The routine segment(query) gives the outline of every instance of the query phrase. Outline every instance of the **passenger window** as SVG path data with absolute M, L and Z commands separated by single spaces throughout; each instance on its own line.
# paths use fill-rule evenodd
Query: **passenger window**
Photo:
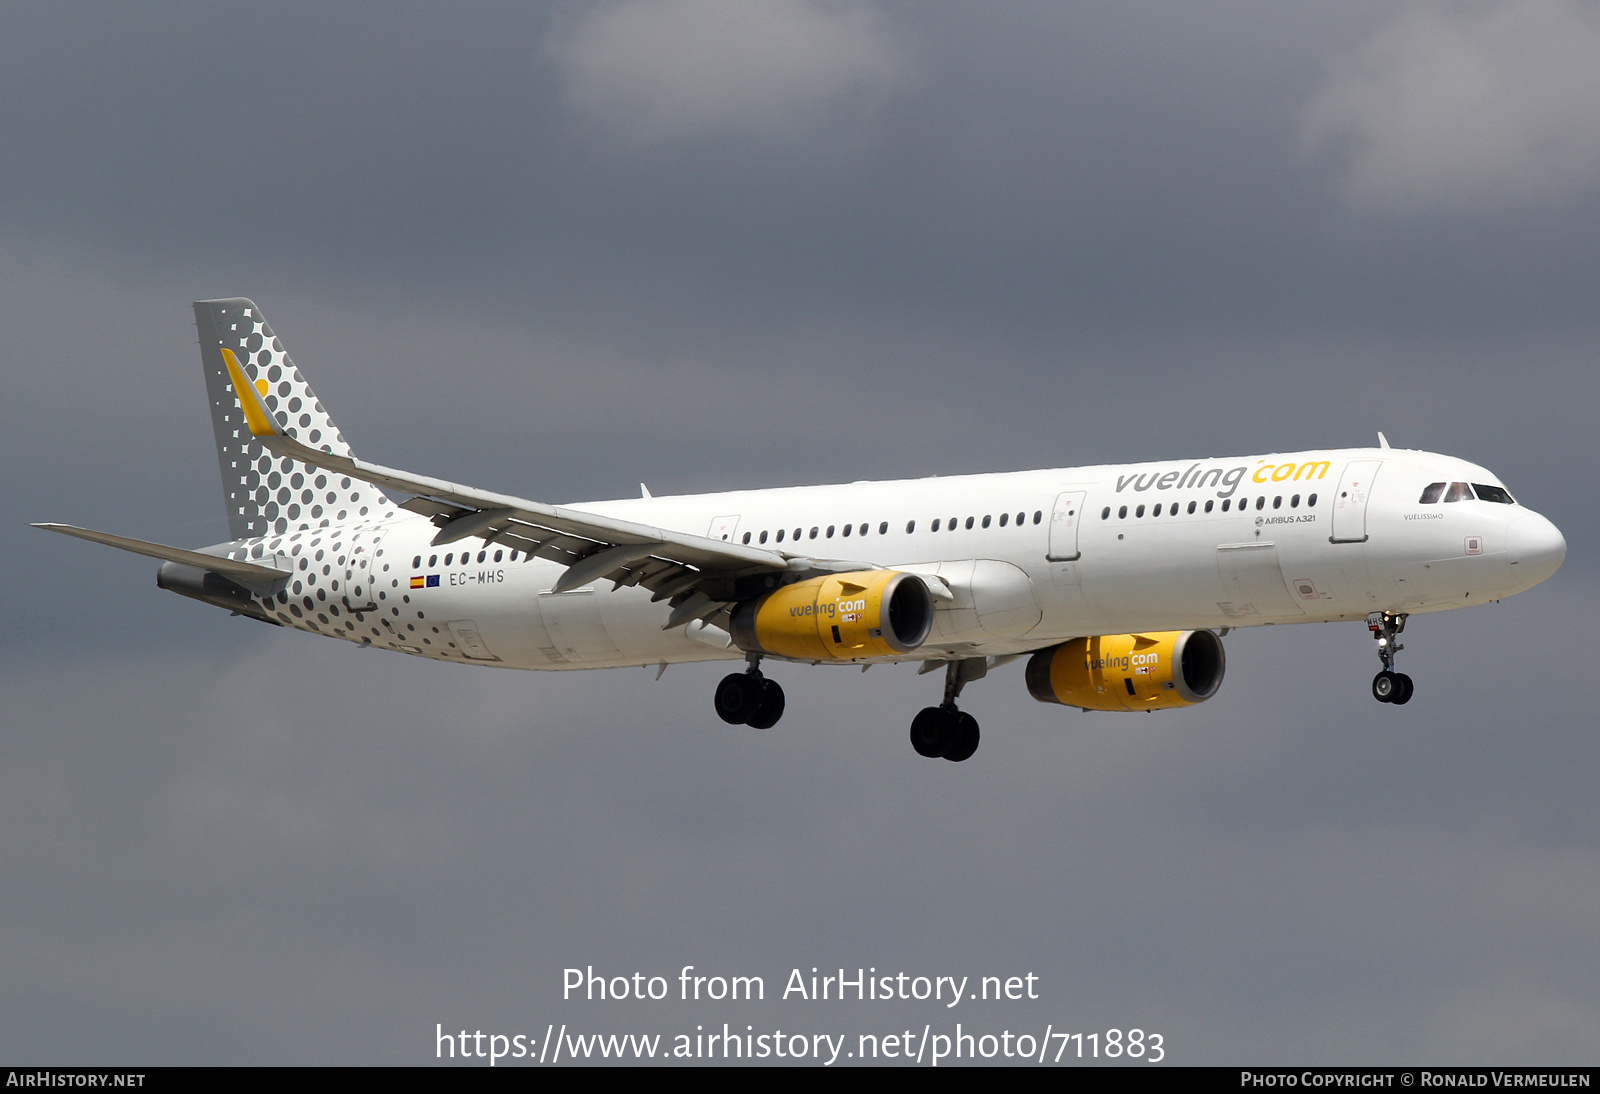
M 478 563 L 482 563 L 486 561 L 487 553 L 486 551 L 479 551 L 477 558 Z
M 494 560 L 497 564 L 502 561 L 503 551 L 497 550 L 494 556 Z
M 888 522 L 886 521 L 880 523 L 879 530 L 879 535 L 884 535 L 888 534 Z
M 843 537 L 849 537 L 852 535 L 853 525 L 847 524 L 843 528 Z M 832 528 L 830 526 L 829 535 L 831 536 L 832 532 Z
M 508 561 L 513 562 L 517 561 L 518 550 L 514 550 L 510 553 Z
M 828 526 L 826 532 L 826 538 L 833 538 L 835 531 L 835 526 Z
M 1169 516 L 1174 516 L 1178 514 L 1179 508 L 1179 504 L 1175 502 L 1171 504 L 1169 511 Z
M 1015 521 L 1018 526 L 1025 524 L 1025 512 L 1019 512 L 1016 516 Z
M 948 519 L 947 524 L 947 528 L 952 531 L 956 530 L 958 525 L 958 519 L 954 517 Z
M 1318 495 L 1314 493 L 1309 496 L 1307 501 L 1308 507 L 1315 507 L 1317 501 Z
M 1152 517 L 1158 517 L 1162 515 L 1163 509 L 1163 505 L 1157 503 L 1152 509 Z
M 1103 509 L 1102 516 L 1102 520 L 1108 520 L 1111 512 L 1109 505 Z M 1002 515 L 1002 527 L 1004 524 L 1006 515 Z
M 761 544 L 765 544 L 768 539 L 768 532 L 764 530 L 759 534 L 758 541 Z
M 1003 528 L 1008 526 L 1010 514 L 1008 513 L 1001 513 L 999 520 L 999 525 Z M 1109 506 L 1106 510 L 1106 515 L 1109 516 Z
M 1290 504 L 1290 508 L 1298 508 L 1301 499 L 1300 495 L 1296 494 L 1291 497 Z
M 776 531 L 775 541 L 779 543 L 783 542 L 785 538 L 785 529 L 780 529 Z
M 1036 525 L 1042 522 L 1042 511 L 1036 511 L 1033 517 L 1033 523 Z
M 971 530 L 974 525 L 974 517 L 970 516 L 966 518 L 965 527 L 967 530 Z
M 1229 511 L 1231 499 L 1223 499 L 1221 508 L 1223 512 Z
M 413 569 L 419 569 L 421 566 L 421 556 L 414 556 L 413 565 Z
M 1445 503 L 1451 503 L 1466 500 L 1474 500 L 1469 486 L 1463 482 L 1452 482 L 1444 498 Z
M 1145 514 L 1146 507 L 1142 503 L 1137 507 L 1135 515 L 1142 518 Z
M 990 527 L 991 523 L 991 519 L 990 515 L 985 515 L 982 519 L 981 526 L 986 529 Z
M 802 528 L 796 528 L 793 532 L 792 539 L 797 541 L 802 538 Z
M 1128 512 L 1128 507 L 1124 505 L 1119 508 L 1118 515 L 1119 519 L 1126 519 Z
M 1256 499 L 1256 508 L 1258 511 L 1264 509 L 1266 500 L 1265 496 L 1261 496 Z
M 1205 504 L 1204 508 L 1204 512 L 1209 513 L 1213 511 L 1214 501 L 1210 499 L 1208 499 Z
M 941 519 L 936 518 L 932 523 L 931 528 L 932 532 L 938 532 L 941 527 Z
M 454 557 L 453 551 L 445 556 L 444 565 L 448 567 L 452 564 L 452 560 Z
M 906 530 L 906 534 L 913 534 L 915 530 L 915 520 L 907 521 Z
M 749 544 L 751 541 L 752 535 L 749 531 L 743 534 L 742 541 L 745 544 Z
M 810 531 L 809 536 L 813 540 L 817 538 L 819 533 L 819 527 L 813 526 Z
M 1514 504 L 1514 499 L 1503 487 L 1481 484 L 1471 484 L 1479 500 L 1503 504 Z
M 1437 482 L 1426 485 L 1419 500 L 1419 504 L 1434 504 L 1439 502 L 1447 484 L 1443 482 Z
M 1188 503 L 1187 510 L 1187 514 L 1193 515 L 1196 510 L 1197 502 L 1193 501 Z
M 1283 499 L 1282 496 L 1275 496 L 1273 500 L 1273 507 L 1275 510 L 1281 508 Z

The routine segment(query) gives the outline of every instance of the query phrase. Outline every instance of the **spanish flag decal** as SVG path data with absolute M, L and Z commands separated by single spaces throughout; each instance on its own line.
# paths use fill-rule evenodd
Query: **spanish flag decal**
M 414 589 L 425 588 L 425 578 L 419 575 L 411 577 L 410 582 L 410 588 Z

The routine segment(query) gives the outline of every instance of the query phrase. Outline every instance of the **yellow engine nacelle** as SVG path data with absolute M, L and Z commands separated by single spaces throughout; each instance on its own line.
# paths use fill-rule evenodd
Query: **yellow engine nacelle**
M 1102 711 L 1152 710 L 1187 706 L 1202 702 L 1216 693 L 1225 673 L 1225 657 L 1220 639 L 1211 630 L 1083 637 L 1034 653 L 1026 668 L 1028 691 L 1039 701 Z
M 892 571 L 862 571 L 811 578 L 782 587 L 758 599 L 737 606 L 732 614 L 731 631 L 736 645 L 745 650 L 800 660 L 839 661 L 892 656 L 913 651 L 926 640 L 933 622 L 934 606 L 926 585 L 915 575 Z

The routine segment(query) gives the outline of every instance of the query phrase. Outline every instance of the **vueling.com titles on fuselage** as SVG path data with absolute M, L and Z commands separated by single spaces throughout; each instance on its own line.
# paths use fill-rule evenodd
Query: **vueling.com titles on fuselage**
M 1184 471 L 1175 470 L 1134 473 L 1117 477 L 1116 492 L 1121 493 L 1131 485 L 1134 492 L 1216 488 L 1217 498 L 1230 498 L 1247 477 L 1254 483 L 1279 483 L 1287 481 L 1315 481 L 1324 478 L 1331 466 L 1330 460 L 1293 461 L 1275 465 L 1265 460 L 1258 462 L 1253 474 L 1248 466 L 1240 466 L 1225 470 L 1219 467 L 1204 468 L 1197 462 Z

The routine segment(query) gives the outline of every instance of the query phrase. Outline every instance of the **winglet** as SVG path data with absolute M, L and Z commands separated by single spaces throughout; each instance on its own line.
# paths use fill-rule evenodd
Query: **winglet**
M 1386 437 L 1382 431 L 1378 431 L 1379 447 L 1382 449 L 1388 449 L 1391 447 Z
M 266 380 L 258 381 L 258 385 L 251 385 L 246 379 L 237 358 L 231 349 L 222 346 L 221 351 L 235 394 L 239 401 L 252 435 L 256 437 L 282 435 L 280 430 L 261 400 L 267 389 Z

